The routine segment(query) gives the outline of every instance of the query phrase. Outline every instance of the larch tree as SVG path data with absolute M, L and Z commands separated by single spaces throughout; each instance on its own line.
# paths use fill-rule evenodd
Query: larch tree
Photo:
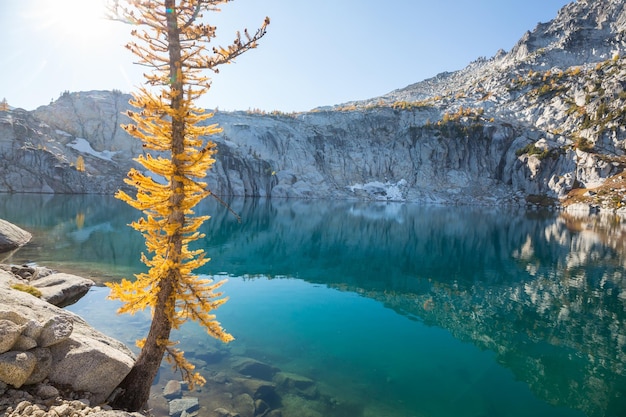
M 84 158 L 80 155 L 79 155 L 76 160 L 76 170 L 80 172 L 84 172 L 85 170 L 85 165 Z
M 189 244 L 204 236 L 197 230 L 209 216 L 196 216 L 192 208 L 211 193 L 202 180 L 213 164 L 217 145 L 206 138 L 221 131 L 216 124 L 203 123 L 213 116 L 195 105 L 196 100 L 209 90 L 211 80 L 202 73 L 208 70 L 217 73 L 220 65 L 228 63 L 243 53 L 256 47 L 259 39 L 265 34 L 269 19 L 251 36 L 246 30 L 243 37 L 238 31 L 232 44 L 225 47 L 208 47 L 216 32 L 216 27 L 202 22 L 204 13 L 219 11 L 218 6 L 233 0 L 127 0 L 114 2 L 110 8 L 114 19 L 125 21 L 137 26 L 131 33 L 137 39 L 126 47 L 138 57 L 138 63 L 151 68 L 152 72 L 144 75 L 147 83 L 132 96 L 131 104 L 138 109 L 127 113 L 133 123 L 122 126 L 130 135 L 141 140 L 146 152 L 135 159 L 149 174 L 131 168 L 124 182 L 137 189 L 134 197 L 120 190 L 116 196 L 145 215 L 130 225 L 145 237 L 146 251 L 141 258 L 148 268 L 147 272 L 137 274 L 134 281 L 126 280 L 110 284 L 110 298 L 123 301 L 119 313 L 133 313 L 147 308 L 151 308 L 152 320 L 147 337 L 137 342 L 141 350 L 131 371 L 120 384 L 111 405 L 126 410 L 138 410 L 146 405 L 152 385 L 164 356 L 191 386 L 204 384 L 205 380 L 184 357 L 170 337 L 171 331 L 178 328 L 187 320 L 196 320 L 212 336 L 226 342 L 234 339 L 221 326 L 212 312 L 227 300 L 218 290 L 222 283 L 200 278 L 193 272 L 209 260 L 203 250 L 192 249 Z
M 10 109 L 10 108 L 6 99 L 7 98 L 3 98 L 2 102 L 1 100 L 0 103 L 0 111 L 9 111 Z

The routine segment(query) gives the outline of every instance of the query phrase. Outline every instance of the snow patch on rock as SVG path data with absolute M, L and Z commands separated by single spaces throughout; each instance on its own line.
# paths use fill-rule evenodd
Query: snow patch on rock
M 349 190 L 356 195 L 362 196 L 364 194 L 368 195 L 371 198 L 376 200 L 395 201 L 405 201 L 406 197 L 406 192 L 407 182 L 404 178 L 397 182 L 397 183 L 374 181 L 363 184 L 358 184 L 358 183 L 348 187 Z
M 78 151 L 82 153 L 91 155 L 104 160 L 111 161 L 113 156 L 118 152 L 116 152 L 105 150 L 100 152 L 93 149 L 90 144 L 86 139 L 82 138 L 76 138 L 74 141 L 70 142 L 67 146 Z

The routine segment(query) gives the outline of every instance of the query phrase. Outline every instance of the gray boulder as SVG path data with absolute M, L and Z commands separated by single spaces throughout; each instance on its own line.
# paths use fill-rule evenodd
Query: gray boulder
M 163 395 L 165 399 L 170 400 L 182 397 L 182 385 L 180 381 L 174 380 L 169 380 L 163 389 Z
M 319 397 L 319 391 L 314 381 L 307 377 L 293 373 L 283 372 L 278 372 L 274 378 L 274 382 L 282 389 L 288 392 L 291 392 L 305 398 L 314 399 Z
M 0 380 L 17 388 L 21 387 L 27 380 L 35 368 L 37 360 L 34 354 L 29 352 L 10 351 L 0 355 Z
M 233 369 L 243 375 L 253 378 L 262 379 L 262 380 L 271 381 L 274 375 L 278 372 L 278 368 L 274 367 L 273 366 L 251 358 L 245 357 L 238 357 L 233 359 L 232 364 Z
M 279 397 L 276 391 L 276 385 L 275 383 L 263 380 L 248 377 L 246 378 L 233 378 L 232 383 L 236 386 L 238 391 L 248 393 L 253 398 L 262 400 L 269 404 L 274 404 Z
M 36 365 L 33 371 L 25 382 L 25 384 L 34 384 L 42 382 L 50 373 L 52 369 L 52 356 L 50 350 L 51 349 L 38 347 L 28 351 L 33 354 L 37 360 Z
M 13 350 L 19 350 L 24 351 L 37 347 L 37 342 L 34 338 L 27 336 L 21 333 L 17 340 L 12 347 Z
M 240 417 L 239 413 L 232 412 L 222 407 L 221 407 L 214 409 L 212 416 L 219 417 Z
M 38 277 L 30 281 L 30 285 L 32 285 L 41 291 L 43 299 L 52 304 L 59 306 L 65 306 L 71 304 L 85 295 L 94 284 L 92 280 L 71 274 L 61 273 L 56 273 L 42 277 Z
M 0 218 L 0 253 L 10 251 L 19 248 L 31 240 L 32 235 L 28 232 Z
M 53 361 L 53 367 L 47 378 L 54 384 L 71 385 L 75 391 L 86 391 L 92 393 L 96 399 L 96 403 L 104 402 L 121 381 L 128 373 L 134 364 L 134 360 L 130 352 L 120 349 L 121 345 L 117 340 L 118 348 L 111 346 L 108 338 L 94 330 L 87 327 L 82 327 L 75 330 L 67 340 L 50 347 Z
M 44 399 L 47 399 L 56 397 L 60 394 L 58 389 L 50 385 L 45 384 L 41 384 L 37 386 L 36 393 L 37 397 Z
M 20 337 L 22 328 L 20 326 L 9 320 L 0 319 L 0 353 L 6 352 L 10 350 Z
M 33 383 L 48 379 L 50 383 L 69 386 L 72 390 L 90 392 L 93 396 L 93 403 L 103 403 L 134 365 L 134 355 L 124 344 L 103 334 L 92 328 L 79 316 L 24 292 L 12 289 L 10 284 L 16 280 L 13 274 L 0 269 L 0 320 L 12 321 L 15 326 L 7 326 L 13 329 L 20 328 L 20 335 L 36 341 L 37 346 L 26 351 L 16 350 L 16 346 L 22 348 L 15 340 L 10 350 L 0 355 L 0 381 L 17 388 L 26 382 Z
M 68 339 L 73 331 L 73 321 L 70 317 L 54 316 L 46 321 L 40 334 L 38 340 L 38 346 L 43 347 L 48 347 L 59 343 Z
M 244 393 L 237 396 L 233 399 L 233 403 L 235 408 L 241 417 L 254 417 L 255 413 L 255 405 L 254 400 L 248 393 Z
M 199 402 L 198 398 L 194 397 L 182 397 L 184 398 L 175 399 L 169 402 L 169 415 L 172 417 L 179 417 L 184 414 L 189 415 L 193 413 L 197 413 L 199 409 Z
M 95 284 L 93 280 L 75 275 L 57 272 L 45 267 L 22 265 L 12 265 L 0 264 L 0 270 L 8 272 L 13 275 L 10 279 L 13 284 L 19 283 L 34 287 L 40 291 L 42 299 L 56 306 L 63 307 L 72 304 L 86 294 L 91 287 Z

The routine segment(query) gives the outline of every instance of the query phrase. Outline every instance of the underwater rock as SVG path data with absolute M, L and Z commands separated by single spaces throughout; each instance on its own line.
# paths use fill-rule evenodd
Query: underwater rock
M 251 358 L 243 357 L 233 359 L 232 368 L 243 375 L 268 381 L 271 381 L 274 375 L 278 372 L 278 368 Z
M 168 400 L 170 400 L 182 397 L 182 387 L 180 381 L 173 380 L 168 381 L 163 389 L 163 396 Z
M 194 397 L 184 397 L 179 399 L 175 399 L 169 402 L 169 415 L 172 417 L 179 417 L 182 415 L 189 416 L 197 415 L 197 411 L 199 410 L 199 402 L 198 398 Z
M 267 414 L 271 411 L 269 406 L 265 401 L 258 399 L 254 401 L 255 417 L 265 416 Z
M 240 417 L 239 414 L 230 411 L 224 408 L 220 407 L 215 409 L 212 414 L 211 417 Z
M 247 378 L 233 378 L 232 381 L 240 386 L 239 390 L 232 392 L 247 392 L 254 400 L 260 399 L 264 401 L 272 407 L 274 407 L 280 404 L 280 397 L 276 391 L 276 387 L 274 383 L 259 379 Z
M 223 359 L 229 354 L 228 348 L 221 346 L 212 346 L 203 346 L 201 351 L 193 353 L 194 361 L 197 365 L 197 360 L 199 359 L 205 362 L 205 364 L 212 364 L 220 362 Z
M 274 378 L 274 382 L 282 389 L 296 394 L 309 399 L 315 399 L 319 397 L 319 391 L 316 386 L 315 382 L 311 379 L 300 375 L 284 372 L 278 372 Z
M 241 417 L 255 417 L 255 406 L 253 398 L 249 394 L 245 393 L 235 397 L 233 401 L 234 407 L 235 409 Z

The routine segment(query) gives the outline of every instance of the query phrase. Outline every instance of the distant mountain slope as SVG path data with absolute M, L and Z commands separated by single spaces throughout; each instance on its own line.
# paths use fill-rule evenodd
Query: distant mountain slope
M 218 113 L 213 121 L 224 126 L 224 134 L 214 138 L 219 146 L 218 160 L 208 179 L 211 187 L 216 194 L 314 198 L 349 198 L 467 204 L 522 204 L 526 201 L 544 202 L 559 198 L 564 204 L 577 202 L 613 210 L 626 204 L 626 180 L 621 174 L 626 166 L 626 6 L 622 0 L 577 1 L 565 6 L 551 22 L 540 24 L 531 32 L 527 32 L 509 52 L 501 51 L 490 59 L 479 58 L 460 71 L 442 74 L 379 97 L 298 114 Z M 37 177 L 36 168 L 20 168 L 20 182 L 13 173 L 0 191 L 107 192 L 122 184 L 122 177 L 142 147 L 120 129 L 129 96 L 117 92 L 66 93 L 56 101 L 31 113 L 15 110 L 0 113 L 0 139 L 0 152 L 11 158 L 31 142 L 30 152 L 40 152 L 39 143 L 59 158 L 55 169 L 71 173 L 67 179 L 84 185 L 59 184 L 50 179 L 44 186 L 36 181 L 24 181 L 28 172 Z M 86 172 L 72 173 L 72 163 L 81 154 L 85 159 Z M 0 170 L 16 171 L 15 164 L 4 165 Z M 29 131 L 41 133 L 35 144 Z
M 528 31 L 508 53 L 501 50 L 492 59 L 479 58 L 464 69 L 456 72 L 441 74 L 437 76 L 394 91 L 382 97 L 362 102 L 372 104 L 382 99 L 390 104 L 396 101 L 416 101 L 437 96 L 447 96 L 469 88 L 475 88 L 477 82 L 485 88 L 497 89 L 506 85 L 500 81 L 532 71 L 543 71 L 556 67 L 562 70 L 576 66 L 586 66 L 611 59 L 617 54 L 623 55 L 626 39 L 626 4 L 621 0 L 581 1 L 572 2 L 561 9 L 555 19 L 547 23 L 540 23 L 532 32 Z

